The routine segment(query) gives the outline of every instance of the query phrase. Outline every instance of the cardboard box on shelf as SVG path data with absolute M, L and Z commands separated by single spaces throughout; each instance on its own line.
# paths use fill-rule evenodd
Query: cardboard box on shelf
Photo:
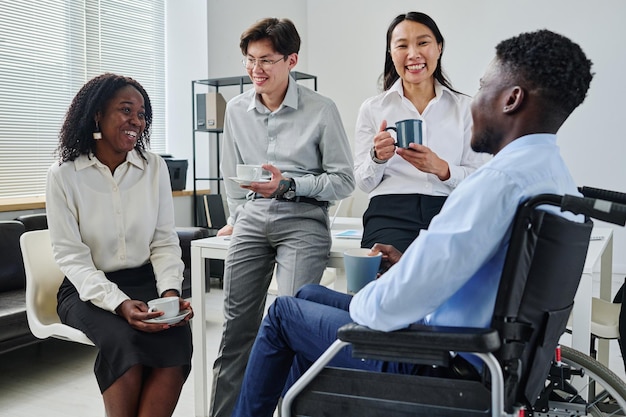
M 226 102 L 223 96 L 218 92 L 209 92 L 211 93 L 196 94 L 197 109 L 196 126 L 197 129 L 223 129 Z

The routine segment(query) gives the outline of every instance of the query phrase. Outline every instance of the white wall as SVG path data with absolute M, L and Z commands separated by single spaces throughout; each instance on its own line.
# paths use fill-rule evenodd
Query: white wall
M 239 47 L 239 36 L 254 21 L 264 17 L 279 15 L 289 16 L 299 28 L 307 29 L 306 0 L 287 0 L 266 2 L 236 2 L 221 0 L 166 0 L 166 6 L 168 66 L 167 77 L 167 152 L 180 159 L 188 159 L 189 165 L 186 189 L 193 189 L 192 174 L 193 145 L 192 92 L 191 81 L 201 79 L 247 75 L 241 63 L 242 56 Z M 215 177 L 214 164 L 215 148 L 209 145 L 214 143 L 214 137 L 204 133 L 196 133 L 196 153 L 197 177 Z M 239 93 L 239 88 L 234 87 L 219 89 L 227 100 Z M 214 182 L 200 181 L 196 184 L 199 189 L 214 187 Z M 299 70 L 306 62 L 306 52 L 300 55 Z M 207 92 L 201 85 L 196 85 L 196 93 Z
M 187 13 L 179 27 L 200 34 L 204 29 L 208 35 L 206 71 L 201 73 L 202 64 L 198 63 L 195 73 L 181 62 L 180 74 L 170 67 L 168 87 L 175 83 L 188 92 L 191 78 L 218 77 L 244 74 L 238 43 L 241 32 L 255 20 L 270 16 L 292 18 L 304 39 L 297 70 L 318 75 L 318 91 L 336 100 L 348 134 L 352 138 L 358 108 L 364 99 L 377 93 L 377 80 L 383 68 L 386 27 L 397 14 L 413 10 L 425 12 L 435 19 L 447 40 L 443 61 L 444 69 L 456 88 L 470 95 L 476 92 L 479 78 L 493 55 L 495 46 L 499 41 L 522 32 L 545 28 L 564 34 L 580 44 L 594 64 L 595 75 L 587 100 L 574 113 L 559 132 L 559 142 L 564 156 L 578 184 L 626 191 L 626 166 L 623 162 L 626 144 L 621 138 L 623 125 L 620 98 L 626 96 L 626 84 L 621 80 L 626 57 L 622 43 L 626 36 L 626 26 L 621 22 L 626 14 L 626 3 L 620 0 L 606 0 L 591 3 L 583 0 L 528 0 L 521 2 L 494 0 L 423 0 L 419 2 L 404 0 L 311 0 L 267 0 L 262 2 L 214 0 L 168 0 L 175 6 L 177 18 Z M 191 142 L 191 114 L 176 106 L 178 122 L 168 113 L 168 132 L 175 132 L 175 140 L 186 142 L 169 148 L 178 157 L 191 158 L 191 151 L 186 152 Z M 626 272 L 626 230 L 616 227 L 614 261 L 616 271 Z M 185 35 L 169 43 L 170 50 L 202 45 L 202 39 Z M 190 98 L 188 93 L 179 100 L 190 107 Z M 208 17 L 205 23 L 200 21 L 205 9 Z M 168 102 L 168 112 L 174 104 Z
M 302 52 L 299 56 L 299 63 L 296 69 L 304 72 L 307 64 L 307 50 L 310 40 L 305 36 L 308 25 L 306 0 L 280 0 L 258 1 L 207 0 L 208 14 L 208 50 L 209 58 L 208 66 L 210 78 L 244 75 L 247 74 L 241 63 L 242 55 L 239 47 L 240 35 L 248 27 L 257 20 L 267 17 L 287 17 L 292 20 L 300 32 L 302 39 Z M 230 96 L 228 91 L 224 90 L 224 97 Z
M 167 152 L 179 159 L 189 159 L 187 189 L 192 189 L 193 185 L 191 181 L 192 141 L 192 121 L 191 81 L 206 78 L 208 74 L 207 49 L 208 40 L 207 33 L 207 13 L 206 0 L 166 0 L 167 71 L 166 88 L 167 101 L 166 106 L 167 118 L 166 122 Z

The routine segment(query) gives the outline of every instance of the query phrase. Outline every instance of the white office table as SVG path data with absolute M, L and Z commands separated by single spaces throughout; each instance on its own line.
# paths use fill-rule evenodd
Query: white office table
M 611 301 L 612 268 L 613 242 L 613 229 L 594 227 L 586 258 L 582 277 L 574 301 L 574 308 L 572 314 L 572 340 L 571 347 L 582 352 L 589 354 L 591 337 L 591 308 L 594 277 L 599 277 L 600 288 L 599 297 L 604 300 Z M 599 339 L 598 354 L 597 359 L 602 363 L 608 366 L 609 362 L 609 340 Z
M 205 277 L 205 259 L 225 259 L 229 243 L 229 238 L 213 237 L 191 241 L 191 250 L 192 305 L 194 312 L 192 327 L 194 352 L 192 363 L 192 369 L 194 377 L 194 389 L 195 417 L 208 417 L 207 361 L 206 356 L 206 326 L 205 322 L 206 312 L 204 297 L 193 297 L 193 294 L 204 294 L 206 290 Z M 572 330 L 572 347 L 585 353 L 589 353 L 590 339 L 591 301 L 592 293 L 593 277 L 596 273 L 600 278 L 600 297 L 608 301 L 611 297 L 612 261 L 612 228 L 594 228 L 587 255 L 581 281 L 575 299 Z M 337 239 L 334 235 L 342 230 L 351 229 L 358 229 L 362 227 L 360 218 L 343 218 L 337 217 L 333 225 L 333 242 L 328 267 L 336 268 L 337 276 L 334 287 L 338 291 L 346 291 L 345 271 L 343 269 L 343 252 L 347 249 L 360 246 L 360 239 Z M 598 351 L 598 358 L 608 365 L 608 341 L 601 341 Z

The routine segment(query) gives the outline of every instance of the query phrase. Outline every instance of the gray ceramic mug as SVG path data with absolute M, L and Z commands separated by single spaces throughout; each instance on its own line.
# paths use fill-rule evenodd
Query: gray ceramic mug
M 394 130 L 396 133 L 396 146 L 403 148 L 408 148 L 410 143 L 422 144 L 422 120 L 416 119 L 406 119 L 395 123 L 395 127 L 393 126 L 388 127 L 384 130 Z

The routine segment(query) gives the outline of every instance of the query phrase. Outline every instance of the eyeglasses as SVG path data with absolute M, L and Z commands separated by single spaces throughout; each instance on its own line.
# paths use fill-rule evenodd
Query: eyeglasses
M 287 59 L 286 55 L 274 61 L 267 59 L 263 59 L 243 58 L 242 61 L 243 66 L 247 69 L 252 69 L 258 64 L 260 68 L 264 70 L 269 69 L 273 65 L 283 60 Z

